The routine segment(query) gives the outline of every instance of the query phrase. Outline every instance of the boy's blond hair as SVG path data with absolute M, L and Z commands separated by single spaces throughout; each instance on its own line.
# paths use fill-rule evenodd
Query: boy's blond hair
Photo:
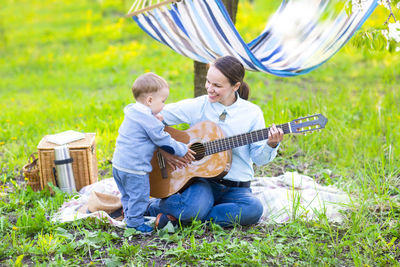
M 150 72 L 139 76 L 135 81 L 132 87 L 132 92 L 134 96 L 135 99 L 138 99 L 141 95 L 151 93 L 157 92 L 163 88 L 169 88 L 168 84 L 165 79 L 151 72 Z

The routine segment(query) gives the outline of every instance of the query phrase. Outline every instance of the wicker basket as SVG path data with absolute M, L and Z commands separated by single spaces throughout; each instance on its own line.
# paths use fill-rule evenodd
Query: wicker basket
M 38 163 L 37 152 L 33 152 L 29 157 L 29 163 L 23 166 L 23 174 L 27 181 L 27 185 L 29 185 L 34 191 L 38 191 L 41 190 L 40 178 L 39 171 L 39 167 Z
M 70 155 L 73 160 L 72 167 L 75 180 L 76 190 L 78 191 L 85 186 L 98 181 L 98 175 L 95 138 L 95 133 L 85 133 L 85 138 L 80 140 L 75 141 L 68 144 Z M 42 189 L 46 187 L 49 181 L 56 185 L 54 157 L 54 149 L 57 145 L 48 141 L 46 136 L 44 136 L 38 146 L 39 167 L 40 171 Z

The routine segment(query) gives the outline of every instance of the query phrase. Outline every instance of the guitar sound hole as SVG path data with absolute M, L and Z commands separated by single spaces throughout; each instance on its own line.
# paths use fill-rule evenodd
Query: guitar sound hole
M 203 144 L 198 142 L 197 143 L 193 143 L 190 148 L 192 150 L 197 153 L 194 156 L 196 161 L 203 159 L 205 155 L 205 148 Z

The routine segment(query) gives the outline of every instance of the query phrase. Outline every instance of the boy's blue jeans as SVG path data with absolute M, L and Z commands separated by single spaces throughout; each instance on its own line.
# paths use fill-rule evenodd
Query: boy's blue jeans
M 222 226 L 230 226 L 236 223 L 243 225 L 248 225 L 257 223 L 263 212 L 263 206 L 259 199 L 253 195 L 250 188 L 236 187 L 228 187 L 218 183 L 202 178 L 192 184 L 184 191 L 163 199 L 151 199 L 149 206 L 146 213 L 150 216 L 155 216 L 160 212 L 171 215 L 181 220 L 182 224 L 189 224 L 194 218 L 203 221 L 212 221 Z
M 125 220 L 127 227 L 138 227 L 144 223 L 144 214 L 148 206 L 149 200 L 150 187 L 149 182 L 149 175 L 140 175 L 128 173 L 117 169 L 113 167 L 113 176 L 116 183 L 121 194 L 121 200 L 123 208 Z

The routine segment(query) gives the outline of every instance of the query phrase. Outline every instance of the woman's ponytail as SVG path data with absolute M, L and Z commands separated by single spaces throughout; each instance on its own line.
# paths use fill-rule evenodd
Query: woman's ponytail
M 238 95 L 239 93 L 240 98 L 247 100 L 248 100 L 250 91 L 250 89 L 247 83 L 243 81 L 242 81 L 240 86 L 238 90 Z

